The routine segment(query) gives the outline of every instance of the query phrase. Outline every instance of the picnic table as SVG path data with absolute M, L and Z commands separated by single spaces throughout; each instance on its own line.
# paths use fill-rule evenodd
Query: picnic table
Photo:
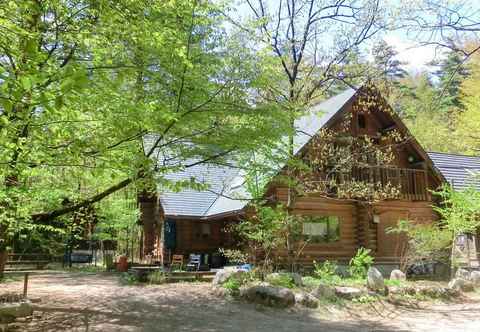
M 8 254 L 7 259 L 6 266 L 14 266 L 16 267 L 21 266 L 25 267 L 26 266 L 33 266 L 37 269 L 40 270 L 47 266 L 52 260 L 51 255 L 45 254 L 18 254 L 12 253 L 14 254 Z M 18 267 L 14 270 L 20 270 Z

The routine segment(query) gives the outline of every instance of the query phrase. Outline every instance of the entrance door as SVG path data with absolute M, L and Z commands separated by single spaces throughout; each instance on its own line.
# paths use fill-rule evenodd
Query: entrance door
M 380 214 L 380 221 L 377 227 L 377 257 L 400 257 L 407 243 L 407 238 L 405 234 L 389 233 L 387 232 L 389 228 L 393 228 L 397 227 L 398 221 L 402 220 L 406 220 L 408 217 L 408 211 L 391 211 Z

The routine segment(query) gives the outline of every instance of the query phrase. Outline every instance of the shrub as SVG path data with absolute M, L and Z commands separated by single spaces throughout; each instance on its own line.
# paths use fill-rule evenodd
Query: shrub
M 235 278 L 229 278 L 222 286 L 226 289 L 232 294 L 238 293 L 242 284 L 241 285 L 241 281 Z
M 150 283 L 151 284 L 161 284 L 166 283 L 167 279 L 166 275 L 164 272 L 160 271 L 156 271 L 148 275 L 148 280 Z
M 355 256 L 350 260 L 349 265 L 349 271 L 350 275 L 354 278 L 359 278 L 363 279 L 366 278 L 368 270 L 373 263 L 374 259 L 370 254 L 371 250 L 361 247 L 357 252 Z
M 121 283 L 129 285 L 133 285 L 138 283 L 139 282 L 137 278 L 133 275 L 127 272 L 123 272 L 120 277 Z
M 323 283 L 327 283 L 331 284 L 339 282 L 341 278 L 336 273 L 338 267 L 336 263 L 337 262 L 333 262 L 326 260 L 326 261 L 322 263 L 318 263 L 315 261 L 313 262 L 314 266 L 314 277 L 321 280 Z
M 236 265 L 244 264 L 248 262 L 248 254 L 245 253 L 240 250 L 234 249 L 228 249 L 220 248 L 219 251 L 227 260 L 229 264 L 238 264 Z
M 286 273 L 274 273 L 276 274 L 271 274 L 267 276 L 267 282 L 268 282 L 273 285 L 276 286 L 287 288 L 294 288 L 295 286 L 294 280 L 293 280 L 292 276 Z

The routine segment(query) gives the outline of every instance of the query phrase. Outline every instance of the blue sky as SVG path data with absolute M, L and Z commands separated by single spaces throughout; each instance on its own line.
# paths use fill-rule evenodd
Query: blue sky
M 397 59 L 405 63 L 405 69 L 412 73 L 428 70 L 433 70 L 427 64 L 433 60 L 442 58 L 443 54 L 442 49 L 432 45 L 424 46 L 419 46 L 419 39 L 426 39 L 425 36 L 420 37 L 412 30 L 409 35 L 403 30 L 398 30 L 394 31 L 388 31 L 376 37 L 383 38 L 388 44 L 393 46 L 398 53 Z M 466 15 L 473 15 L 478 19 L 477 22 L 480 22 L 480 0 L 437 0 L 451 6 L 461 6 Z M 393 8 L 397 8 L 401 10 L 407 7 L 415 9 L 424 1 L 420 0 L 381 0 L 386 7 Z M 237 13 L 241 16 L 251 12 L 250 11 L 244 0 L 237 0 L 236 5 Z M 367 57 L 372 43 L 367 43 L 364 48 L 363 51 Z M 276 0 L 265 0 L 266 4 L 276 5 Z M 254 4 L 257 1 L 251 0 Z

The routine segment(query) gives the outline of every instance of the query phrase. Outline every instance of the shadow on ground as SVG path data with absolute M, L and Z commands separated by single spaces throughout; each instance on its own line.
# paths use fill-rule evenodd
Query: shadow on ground
M 378 316 L 365 319 L 365 315 L 354 310 L 345 310 L 341 312 L 322 313 L 318 310 L 298 309 L 284 310 L 259 307 L 242 302 L 220 299 L 212 294 L 208 283 L 181 283 L 156 286 L 130 286 L 122 285 L 117 275 L 76 273 L 32 276 L 29 292 L 30 297 L 38 297 L 42 299 L 41 303 L 36 304 L 35 313 L 32 319 L 14 325 L 12 331 L 170 331 L 200 331 L 205 332 L 236 331 L 267 331 L 280 332 L 284 331 L 349 332 L 424 331 L 409 323 L 401 324 L 392 324 L 405 313 L 384 310 Z M 8 284 L 10 291 L 22 286 L 18 281 Z M 441 318 L 442 313 L 434 313 Z M 380 310 L 374 307 L 371 312 Z M 423 313 L 428 317 L 428 311 Z

